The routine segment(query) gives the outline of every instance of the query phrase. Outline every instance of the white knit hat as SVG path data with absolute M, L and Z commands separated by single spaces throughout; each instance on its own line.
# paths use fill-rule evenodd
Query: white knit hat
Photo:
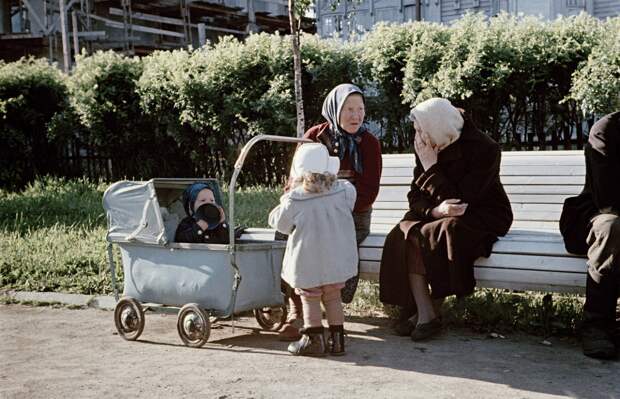
M 323 144 L 317 143 L 305 143 L 298 148 L 294 156 L 291 171 L 291 176 L 296 177 L 300 177 L 306 173 L 330 173 L 336 175 L 338 172 L 340 166 L 340 162 L 338 158 L 329 156 L 329 153 L 327 149 Z
M 437 145 L 438 149 L 442 150 L 451 144 L 459 138 L 464 124 L 464 120 L 459 110 L 453 106 L 449 100 L 441 98 L 432 98 L 419 104 L 411 110 L 410 117 L 412 121 L 414 120 L 420 129 L 429 135 L 434 144 Z

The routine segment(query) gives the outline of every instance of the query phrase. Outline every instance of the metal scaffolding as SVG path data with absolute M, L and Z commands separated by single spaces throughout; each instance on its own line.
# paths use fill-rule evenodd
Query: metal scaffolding
M 83 51 L 90 53 L 97 50 L 112 49 L 130 55 L 143 55 L 159 49 L 185 48 L 189 46 L 198 47 L 225 34 L 230 34 L 243 38 L 252 32 L 262 31 L 288 33 L 287 0 L 265 0 L 260 2 L 269 6 L 269 12 L 257 8 L 254 0 L 216 0 L 208 1 L 174 0 L 147 1 L 143 0 L 0 0 L 0 59 L 13 60 L 25 55 L 45 57 L 64 66 L 64 70 L 70 70 L 76 55 Z M 306 19 L 304 27 L 306 31 L 314 32 L 314 22 Z

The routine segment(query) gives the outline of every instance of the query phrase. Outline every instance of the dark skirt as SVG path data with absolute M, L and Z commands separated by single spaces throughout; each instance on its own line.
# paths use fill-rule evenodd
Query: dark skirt
M 431 287 L 431 297 L 442 298 L 451 295 L 465 296 L 473 292 L 475 285 L 473 266 L 475 260 L 481 256 L 489 256 L 493 243 L 498 240 L 496 235 L 478 228 L 479 222 L 466 215 L 462 217 L 448 217 L 425 223 L 419 222 L 410 229 L 409 236 L 414 237 L 419 244 L 425 273 Z M 412 252 L 410 239 L 406 240 L 398 224 L 387 235 L 382 255 L 380 273 L 380 300 L 384 303 L 406 307 L 415 306 L 409 283 L 408 274 L 419 266 L 411 265 L 411 257 Z

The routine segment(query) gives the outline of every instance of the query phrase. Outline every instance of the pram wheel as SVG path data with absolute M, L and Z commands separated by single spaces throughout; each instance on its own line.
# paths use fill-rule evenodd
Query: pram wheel
M 254 315 L 259 325 L 264 329 L 268 331 L 276 331 L 280 329 L 284 323 L 286 319 L 287 315 L 287 310 L 286 306 L 281 306 L 277 307 L 266 307 L 254 309 Z
M 206 312 L 195 303 L 191 303 L 183 306 L 178 313 L 177 328 L 180 338 L 186 346 L 198 348 L 204 345 L 207 341 L 210 335 L 211 326 L 209 318 Z
M 114 315 L 115 325 L 119 334 L 126 340 L 133 341 L 139 337 L 143 331 L 145 323 L 144 313 L 141 305 L 136 299 L 129 297 L 124 297 L 120 299 L 115 308 Z

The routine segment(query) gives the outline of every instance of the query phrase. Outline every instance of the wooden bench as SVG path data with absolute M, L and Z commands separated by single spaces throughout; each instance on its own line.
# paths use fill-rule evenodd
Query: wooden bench
M 517 290 L 582 293 L 585 289 L 586 275 L 586 258 L 567 253 L 559 231 L 559 220 L 564 199 L 580 193 L 585 180 L 585 163 L 582 151 L 541 151 L 537 152 L 503 152 L 500 172 L 501 178 L 511 203 L 514 215 L 514 221 L 508 234 L 497 241 L 489 258 L 479 258 L 475 263 L 475 274 L 478 287 L 503 288 Z M 407 195 L 413 176 L 414 155 L 410 154 L 383 155 L 383 169 L 379 195 L 373 206 L 371 233 L 362 244 L 359 251 L 361 277 L 370 280 L 378 280 L 381 256 L 386 234 L 399 222 L 408 208 Z M 273 230 L 252 228 L 247 237 L 258 238 L 273 237 Z

